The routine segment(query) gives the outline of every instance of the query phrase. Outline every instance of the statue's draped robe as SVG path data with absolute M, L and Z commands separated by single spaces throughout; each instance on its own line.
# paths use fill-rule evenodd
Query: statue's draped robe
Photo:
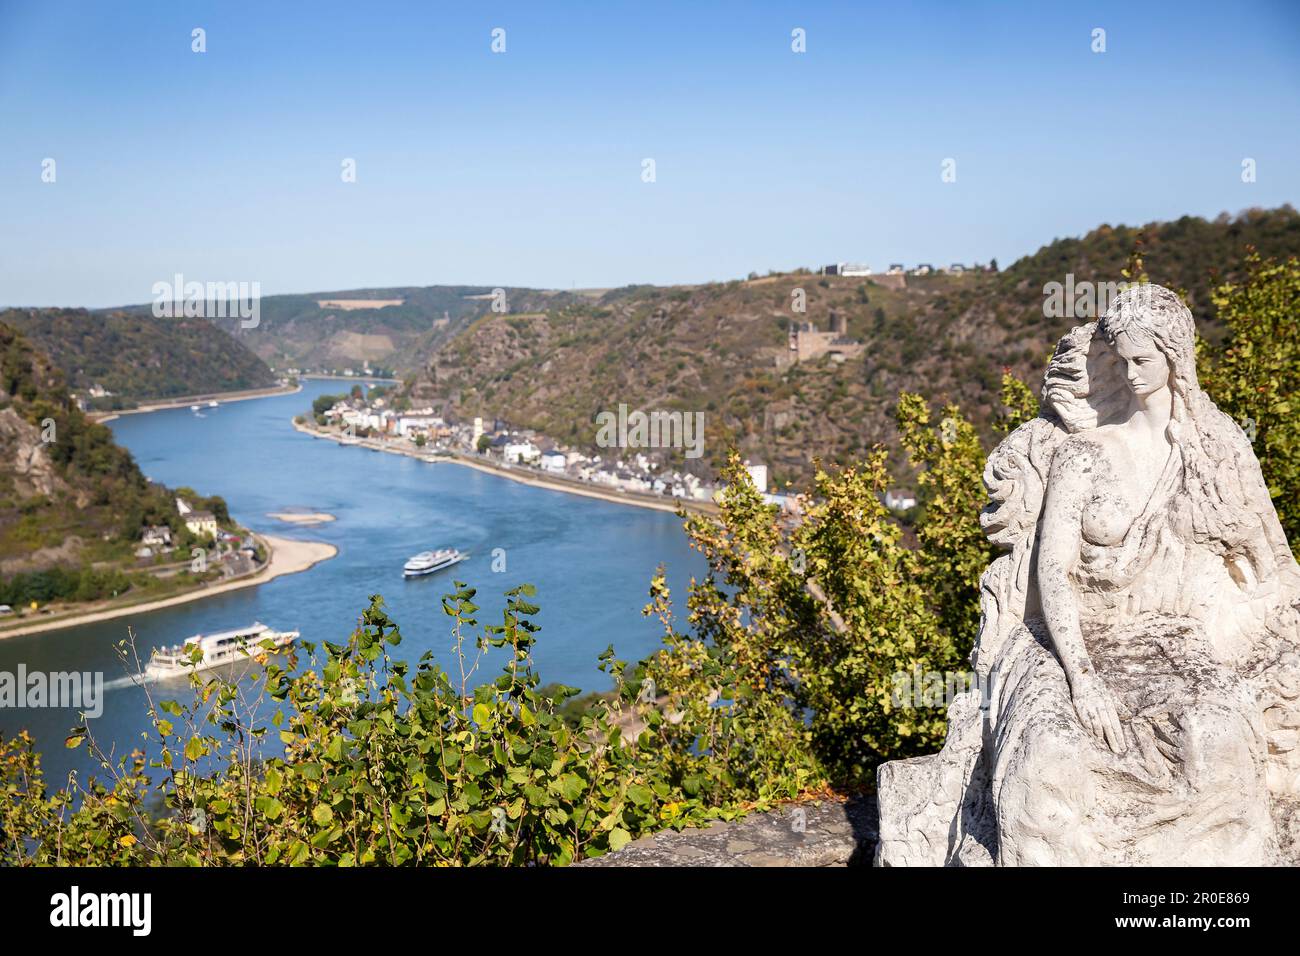
M 1072 577 L 1083 637 L 1095 669 L 1115 699 L 1127 750 L 1118 755 L 1081 725 L 1037 604 L 1034 585 L 1034 525 L 1007 532 L 1002 518 L 985 525 L 994 541 L 1018 543 L 985 574 L 982 631 L 974 656 L 978 686 L 951 705 L 946 747 L 937 755 L 887 763 L 880 768 L 881 840 L 877 858 L 881 864 L 1121 865 L 1260 864 L 1277 861 L 1277 843 L 1271 811 L 1274 795 L 1293 796 L 1298 782 L 1293 744 L 1296 707 L 1295 595 L 1258 568 L 1270 566 L 1195 533 L 1181 456 L 1175 448 L 1150 500 L 1121 543 L 1110 548 L 1084 544 Z M 1033 500 L 1012 503 L 1033 516 L 1039 514 L 1050 457 L 1060 441 L 1060 423 L 1039 419 L 1010 436 L 991 457 L 986 480 L 994 494 L 994 512 L 1009 488 Z M 1243 506 L 1271 508 L 1251 450 L 1245 445 L 1252 499 Z

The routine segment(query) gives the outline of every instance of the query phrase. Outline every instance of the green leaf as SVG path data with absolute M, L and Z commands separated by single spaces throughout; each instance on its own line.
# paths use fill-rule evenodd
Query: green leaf
M 586 789 L 585 781 L 578 775 L 571 773 L 566 773 L 559 778 L 558 785 L 560 792 L 566 799 L 572 801 L 578 799 Z
M 344 752 L 346 745 L 346 739 L 341 735 L 335 735 L 325 750 L 326 757 L 333 762 L 340 762 L 343 758 Z

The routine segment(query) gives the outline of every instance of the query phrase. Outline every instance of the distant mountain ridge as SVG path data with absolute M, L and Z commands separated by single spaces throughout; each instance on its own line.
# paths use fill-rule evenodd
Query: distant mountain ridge
M 471 321 L 492 311 L 496 287 L 456 285 L 450 286 L 375 288 L 262 297 L 257 328 L 241 328 L 238 319 L 212 320 L 244 346 L 279 371 L 291 368 L 320 370 L 358 368 L 365 364 L 403 374 L 419 369 L 427 357 Z M 512 313 L 544 310 L 561 304 L 584 301 L 580 293 L 501 287 L 504 306 Z M 367 302 L 384 303 L 380 308 L 365 308 Z
M 84 309 L 10 309 L 0 312 L 0 321 L 18 330 L 62 371 L 70 388 L 83 393 L 96 386 L 114 394 L 95 404 L 107 408 L 126 407 L 143 400 L 258 388 L 273 385 L 277 378 L 260 358 L 204 318 L 158 318 L 145 309 L 94 312 Z

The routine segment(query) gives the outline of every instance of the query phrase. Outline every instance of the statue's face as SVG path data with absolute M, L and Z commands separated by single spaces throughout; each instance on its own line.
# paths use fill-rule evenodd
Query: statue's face
M 1134 336 L 1127 332 L 1121 332 L 1115 337 L 1114 350 L 1124 367 L 1124 374 L 1135 395 L 1141 396 L 1150 395 L 1168 387 L 1170 375 L 1169 361 L 1151 339 L 1143 336 Z

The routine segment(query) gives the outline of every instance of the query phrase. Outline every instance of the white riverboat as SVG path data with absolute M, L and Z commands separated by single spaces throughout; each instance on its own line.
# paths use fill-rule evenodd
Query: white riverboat
M 405 563 L 403 571 L 404 577 L 410 578 L 428 575 L 452 566 L 466 559 L 469 555 L 454 549 L 441 549 L 436 551 L 428 551 L 422 552 L 412 557 Z
M 195 635 L 176 645 L 170 647 L 155 649 L 145 670 L 145 676 L 156 679 L 179 676 L 242 660 L 264 652 L 263 643 L 270 641 L 274 649 L 284 648 L 299 637 L 299 631 L 278 631 L 258 622 L 246 627 L 204 635 Z M 193 649 L 197 646 L 202 652 L 196 663 L 191 663 Z

